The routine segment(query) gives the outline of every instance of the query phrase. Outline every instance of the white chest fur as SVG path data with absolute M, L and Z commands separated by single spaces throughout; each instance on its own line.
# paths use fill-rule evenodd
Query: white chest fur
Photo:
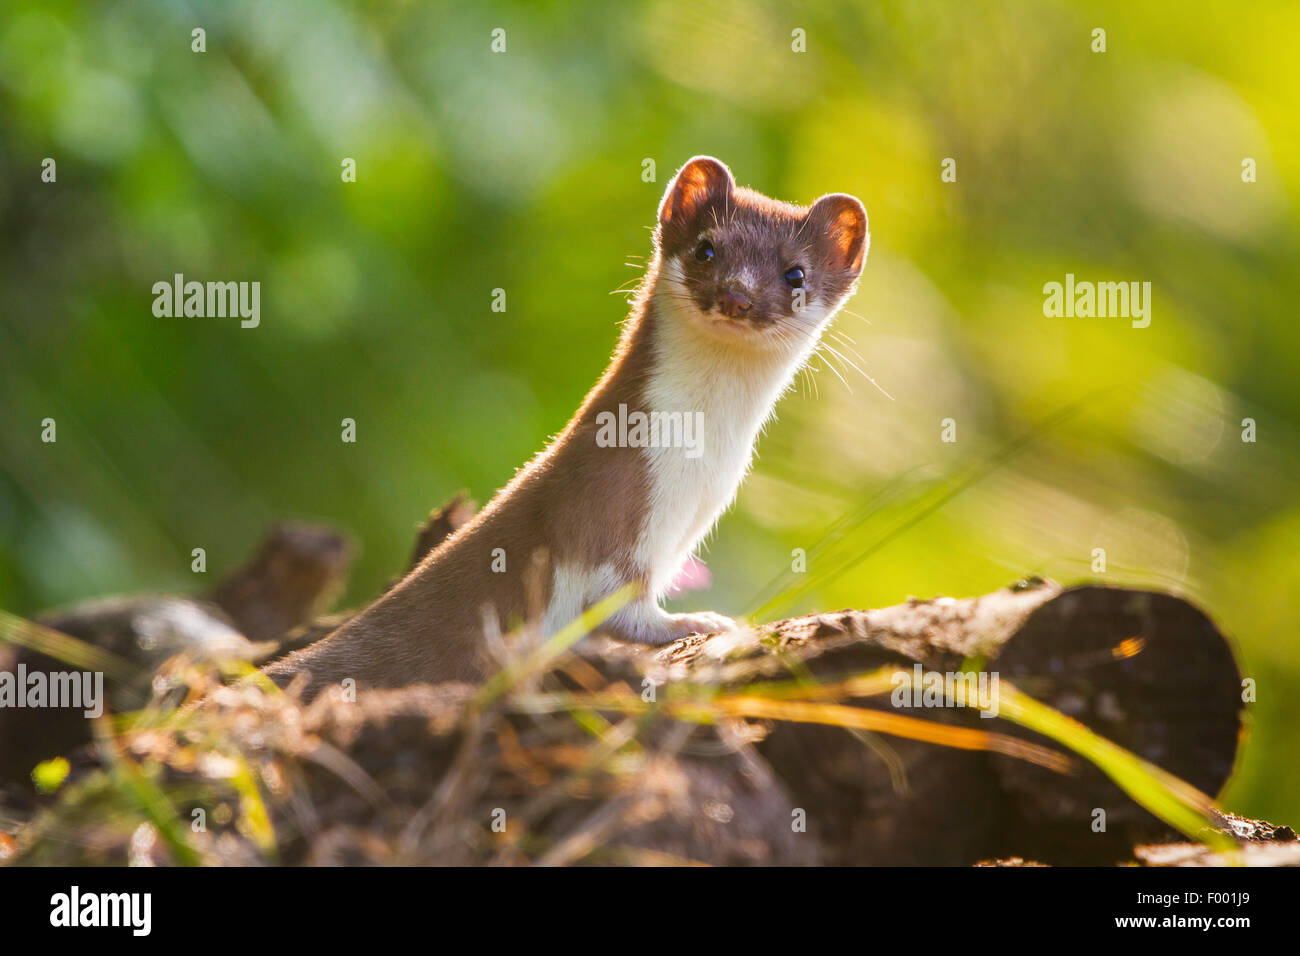
M 751 464 L 755 442 L 778 401 L 816 344 L 810 338 L 797 350 L 778 350 L 744 347 L 716 339 L 686 315 L 664 312 L 656 328 L 656 361 L 645 392 L 646 411 L 696 413 L 702 433 L 698 449 L 669 446 L 644 448 L 649 464 L 650 498 L 636 551 L 636 562 L 648 573 L 654 595 L 662 595 L 682 565 L 730 505 Z M 691 308 L 674 296 L 664 296 L 655 307 L 667 310 Z

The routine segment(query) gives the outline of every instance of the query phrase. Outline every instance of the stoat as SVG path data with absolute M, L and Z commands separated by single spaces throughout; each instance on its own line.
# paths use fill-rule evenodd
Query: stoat
M 776 201 L 736 184 L 727 166 L 702 155 L 683 165 L 660 201 L 653 254 L 612 361 L 561 433 L 514 476 L 477 516 L 432 552 L 393 588 L 329 637 L 266 668 L 279 684 L 307 670 L 309 695 L 350 676 L 360 685 L 388 686 L 456 679 L 478 681 L 488 672 L 484 627 L 508 631 L 529 614 L 540 615 L 542 633 L 552 633 L 630 582 L 640 594 L 607 619 L 600 630 L 632 642 L 661 643 L 697 632 L 716 633 L 734 626 L 729 618 L 710 612 L 668 614 L 658 603 L 683 565 L 733 500 L 748 470 L 756 438 L 794 376 L 814 351 L 823 329 L 852 292 L 869 248 L 868 223 L 862 202 L 846 194 L 826 194 L 808 208 Z M 638 428 L 636 413 L 683 427 Z

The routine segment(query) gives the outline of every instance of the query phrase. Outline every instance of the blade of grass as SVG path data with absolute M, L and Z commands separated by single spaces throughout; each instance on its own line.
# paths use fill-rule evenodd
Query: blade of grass
M 529 654 L 499 671 L 489 679 L 474 698 L 473 707 L 484 708 L 530 675 L 541 673 L 557 657 L 640 594 L 641 588 L 638 583 L 629 583 L 593 605 L 577 618 L 558 631 Z
M 958 496 L 995 472 L 1048 431 L 1071 418 L 1086 406 L 1099 393 L 1093 393 L 1063 407 L 1045 418 L 1021 435 L 1009 441 L 988 460 L 952 477 L 948 482 L 922 494 L 912 502 L 918 509 L 878 536 L 855 557 L 842 561 L 822 561 L 818 565 L 832 568 L 829 572 L 808 574 L 795 586 L 774 596 L 745 616 L 751 620 L 760 620 L 772 614 L 777 608 L 788 607 L 817 588 L 844 575 L 946 505 Z M 863 520 L 870 517 L 875 511 L 868 511 Z
M 1184 781 L 1092 731 L 1079 722 L 1024 694 L 1006 681 L 1000 681 L 997 705 L 997 715 L 1050 738 L 1068 747 L 1097 766 L 1134 800 L 1153 814 L 1190 838 L 1200 841 L 1217 852 L 1235 855 L 1238 846 L 1233 839 L 1213 826 L 1217 808 L 1211 798 Z
M 815 566 L 817 559 L 847 533 L 856 529 L 895 500 L 903 492 L 906 481 L 921 469 L 917 467 L 894 477 L 873 494 L 838 517 L 806 551 L 807 560 Z M 798 572 L 786 567 L 763 585 L 743 607 L 765 606 L 758 603 L 767 595 L 781 595 L 785 587 L 799 579 Z
M 184 827 L 174 807 L 160 788 L 131 760 L 121 752 L 116 739 L 112 737 L 109 724 L 101 718 L 91 722 L 95 738 L 117 790 L 130 802 L 143 812 L 171 851 L 176 862 L 185 866 L 199 866 L 202 862 L 198 854 L 189 844 L 184 832 Z
M 239 797 L 241 817 L 247 834 L 264 854 L 273 862 L 277 859 L 277 844 L 271 819 L 251 768 L 246 758 L 241 753 L 234 758 L 238 764 L 238 770 L 229 780 Z
M 129 682 L 136 676 L 136 669 L 126 660 L 72 636 L 4 611 L 0 609 L 0 642 L 6 642 L 33 650 L 82 670 L 103 673 L 116 680 Z
M 1002 753 L 1062 772 L 1069 770 L 1069 760 L 1054 750 L 999 734 L 949 725 L 889 712 L 816 701 L 783 700 L 744 695 L 718 695 L 710 699 L 666 701 L 656 704 L 643 702 L 639 696 L 621 693 L 606 694 L 556 694 L 523 695 L 514 705 L 525 712 L 557 712 L 579 707 L 628 713 L 641 713 L 657 709 L 672 719 L 707 724 L 730 718 L 768 719 L 800 723 L 812 723 L 874 731 L 967 750 L 987 750 Z

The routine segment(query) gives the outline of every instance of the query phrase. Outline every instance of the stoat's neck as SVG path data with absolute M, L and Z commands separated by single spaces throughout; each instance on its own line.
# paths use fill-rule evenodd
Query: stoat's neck
M 649 498 L 636 550 L 636 562 L 648 576 L 654 593 L 661 595 L 678 570 L 730 504 L 749 467 L 757 436 L 795 373 L 816 345 L 809 337 L 790 350 L 766 349 L 717 339 L 681 310 L 692 307 L 669 289 L 648 300 L 653 358 L 644 384 L 643 405 L 647 411 L 698 413 L 702 435 L 700 454 L 691 457 L 678 448 L 645 448 L 649 471 Z
M 646 405 L 651 408 L 722 413 L 716 424 L 737 426 L 752 437 L 770 415 L 778 399 L 817 346 L 818 338 L 804 333 L 774 349 L 767 343 L 724 340 L 709 333 L 685 310 L 693 307 L 672 290 L 659 290 L 646 305 L 654 314 L 652 345 L 654 357 L 646 391 Z

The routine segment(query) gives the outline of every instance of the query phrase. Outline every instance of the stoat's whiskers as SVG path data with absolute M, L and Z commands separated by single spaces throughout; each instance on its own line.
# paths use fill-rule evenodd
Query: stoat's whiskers
M 827 360 L 826 367 L 830 369 L 852 394 L 852 389 L 845 376 L 848 367 L 857 372 L 886 397 L 893 401 L 894 397 L 879 384 L 876 380 L 857 364 L 828 342 L 825 337 L 818 337 L 816 327 L 810 328 L 796 317 L 786 327 L 796 333 L 816 341 L 814 354 Z M 865 361 L 857 350 L 843 340 L 848 337 L 837 330 L 826 328 L 826 334 L 835 337 L 840 346 L 853 353 L 859 361 Z

